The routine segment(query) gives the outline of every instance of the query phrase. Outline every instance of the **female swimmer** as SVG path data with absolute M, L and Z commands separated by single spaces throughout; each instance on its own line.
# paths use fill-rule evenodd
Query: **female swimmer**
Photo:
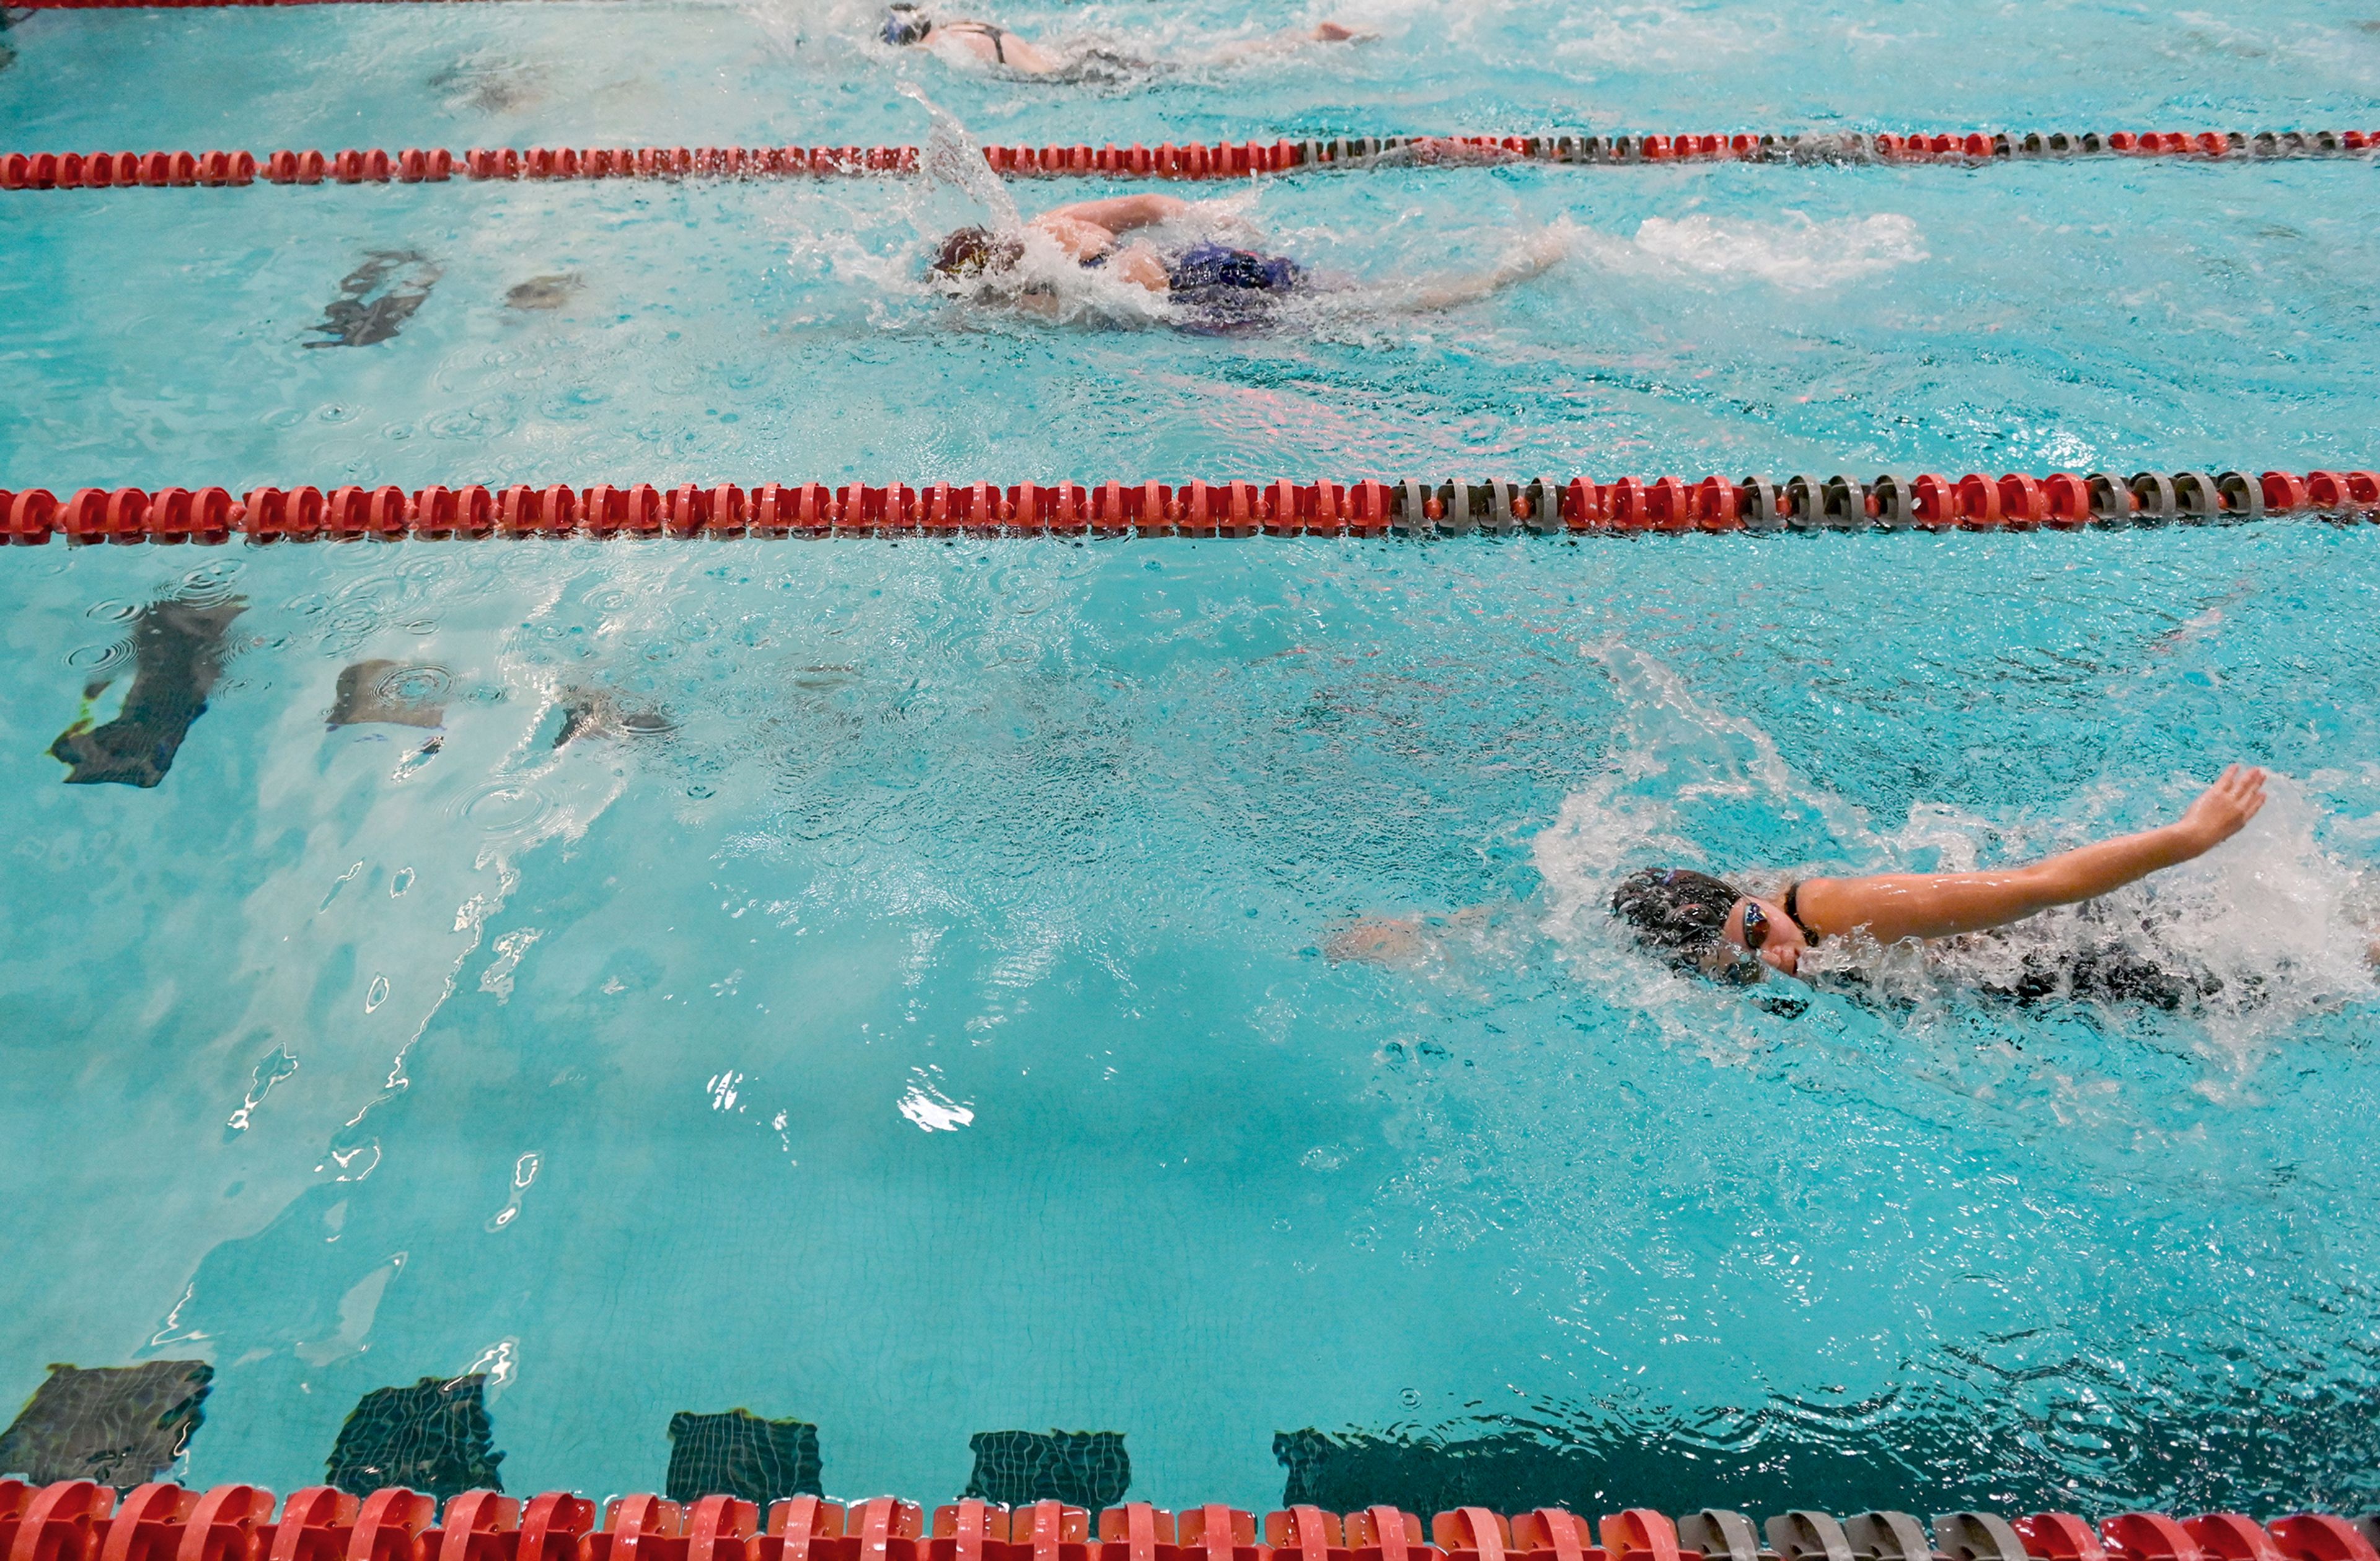
M 1048 288 L 1032 286 L 1021 272 L 1028 234 L 1048 239 L 1063 258 L 1085 269 L 1098 269 L 1182 308 L 1181 324 L 1196 331 L 1231 331 L 1261 324 L 1280 299 L 1314 285 L 1307 271 L 1288 257 L 1222 244 L 1207 236 L 1172 239 L 1152 231 L 1177 224 L 1208 229 L 1242 222 L 1220 202 L 1194 202 L 1168 195 L 1139 194 L 1061 206 L 1028 220 L 1026 234 L 999 234 L 976 225 L 948 235 L 929 272 L 940 284 L 971 286 L 979 302 L 1007 301 L 1029 308 L 1055 306 Z M 1422 309 L 1451 308 L 1540 272 L 1565 250 L 1560 235 L 1544 233 L 1489 272 L 1429 279 L 1400 291 L 1397 301 Z M 1200 220 L 1210 209 L 1220 220 Z
M 1072 74 L 1091 67 L 1093 75 L 1153 69 L 1159 62 L 1131 58 L 1091 43 L 1060 49 L 1028 40 L 1010 29 L 981 19 L 953 18 L 936 20 L 916 4 L 897 3 L 889 6 L 880 35 L 885 42 L 897 46 L 926 45 L 945 58 L 963 65 L 993 67 L 1027 76 L 1050 77 Z M 1312 42 L 1361 42 L 1375 37 L 1330 20 L 1310 29 L 1292 29 L 1261 40 L 1224 45 L 1196 63 L 1222 63 Z
M 1823 940 L 1860 936 L 1888 946 L 1908 939 L 1941 938 L 2002 927 L 2054 907 L 2087 902 L 2159 871 L 2194 859 L 2239 832 L 2265 803 L 2264 770 L 2234 764 L 2175 823 L 2079 848 L 2035 863 L 1983 872 L 1806 878 L 1788 885 L 1774 901 L 1748 893 L 1717 877 L 1684 869 L 1646 868 L 1630 876 L 1612 895 L 1611 910 L 1641 943 L 1679 968 L 1748 986 L 1771 970 L 1794 975 L 1805 950 Z M 2091 968 L 2065 971 L 2057 986 L 2083 995 L 2142 998 L 2172 1008 L 2194 983 L 2113 948 L 2083 956 Z

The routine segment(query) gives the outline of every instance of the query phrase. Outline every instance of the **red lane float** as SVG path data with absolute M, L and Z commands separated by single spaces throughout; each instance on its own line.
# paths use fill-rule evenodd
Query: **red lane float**
M 1936 475 L 1729 479 L 1721 477 L 1468 482 L 1415 480 L 1043 483 L 824 484 L 532 486 L 256 488 L 238 497 L 225 488 L 140 490 L 0 490 L 0 539 L 11 544 L 198 543 L 584 537 L 945 537 L 996 534 L 1087 537 L 1416 536 L 1946 530 L 1994 531 L 2241 522 L 2290 514 L 2380 519 L 2380 476 L 2369 471 L 2226 473 Z M 2319 1523 L 2291 1531 L 2300 1548 L 2249 1552 L 2226 1515 L 2210 1515 L 2191 1543 L 2216 1561 L 2368 1561 L 2310 1548 L 2338 1543 Z M 2069 1546 L 2056 1561 L 2095 1561 L 2070 1532 L 2051 1524 L 2043 1540 Z M 1622 1546 L 1669 1561 L 1654 1540 L 1638 1535 Z M 439 1561 L 485 1561 L 460 1554 Z
M 571 1493 L 543 1493 L 525 1502 L 488 1490 L 465 1491 L 445 1500 L 394 1487 L 360 1495 L 317 1485 L 289 1494 L 275 1519 L 272 1493 L 242 1484 L 199 1492 L 164 1482 L 139 1486 L 124 1497 L 85 1480 L 38 1486 L 0 1480 L 0 1561 L 1759 1561 L 1768 1552 L 1749 1517 L 1709 1508 L 1677 1519 L 1645 1507 L 1604 1516 L 1596 1533 L 1583 1517 L 1554 1507 L 1509 1516 L 1472 1507 L 1421 1519 L 1390 1505 L 1341 1515 L 1302 1505 L 1263 1516 L 1219 1504 L 1174 1512 L 1134 1502 L 1092 1515 L 1052 1500 L 1014 1508 L 972 1499 L 935 1508 L 929 1527 L 918 1506 L 889 1496 L 844 1506 L 809 1494 L 773 1501 L 763 1527 L 755 1502 L 720 1494 L 682 1504 L 645 1493 L 611 1498 L 597 1527 L 592 1504 Z M 1845 1519 L 1804 1510 L 1768 1519 L 1767 1537 L 1778 1552 L 1806 1553 L 1797 1539 L 1852 1536 L 1887 1561 L 2374 1561 L 2375 1519 L 2299 1513 L 2261 1525 L 2242 1514 L 2119 1514 L 2094 1526 L 2077 1514 L 1950 1513 L 1925 1524 L 1909 1513 L 1868 1512 Z
M 215 8 L 236 6 L 284 6 L 345 3 L 398 3 L 398 0 L 18 0 L 23 8 L 34 9 L 139 8 Z M 428 0 L 406 0 L 406 3 L 428 3 Z M 451 0 L 436 0 L 436 3 L 451 3 Z
M 1618 165 L 1730 161 L 1945 163 L 2108 156 L 2258 159 L 2370 155 L 2380 147 L 2380 132 L 2326 131 L 2085 134 L 1846 135 L 1432 136 L 1158 146 L 987 146 L 982 154 L 995 171 L 1018 177 L 1236 178 L 1311 169 L 1526 162 Z M 242 151 L 11 153 L 0 157 L 0 190 L 249 185 L 261 169 L 268 182 L 282 184 L 443 182 L 459 169 L 471 179 L 735 178 L 915 175 L 919 152 L 914 146 L 472 149 L 459 154 L 442 149 Z

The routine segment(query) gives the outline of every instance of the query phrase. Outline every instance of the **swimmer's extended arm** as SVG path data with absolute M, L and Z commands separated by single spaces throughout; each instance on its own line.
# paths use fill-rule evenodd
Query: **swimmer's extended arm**
M 1162 194 L 1136 194 L 1111 199 L 1080 202 L 1052 209 L 1033 220 L 1037 225 L 1067 221 L 1085 223 L 1117 233 L 1155 225 L 1174 219 L 1192 208 L 1193 202 Z
M 2174 824 L 2089 845 L 2034 864 L 1998 871 L 1948 875 L 1885 875 L 1855 878 L 1807 880 L 1799 889 L 1797 908 L 1809 929 L 1824 936 L 1864 930 L 1881 942 L 1945 937 L 2006 925 L 2046 909 L 2095 898 L 2157 871 L 2195 858 L 2238 832 L 2264 805 L 2264 770 L 2233 765 Z
M 1202 63 L 1229 64 L 1265 55 L 1282 54 L 1314 42 L 1366 43 L 1378 41 L 1381 34 L 1332 20 L 1326 20 L 1317 25 L 1292 27 L 1260 38 L 1222 43 L 1206 52 Z
M 1479 300 L 1539 274 L 1560 261 L 1568 253 L 1568 239 L 1562 233 L 1550 229 L 1535 234 L 1489 271 L 1466 274 L 1441 274 L 1409 284 L 1406 307 L 1422 311 L 1443 309 Z

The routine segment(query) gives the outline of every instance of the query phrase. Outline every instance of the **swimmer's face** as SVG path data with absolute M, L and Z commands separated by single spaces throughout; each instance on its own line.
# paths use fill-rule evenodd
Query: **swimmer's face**
M 1755 957 L 1761 964 L 1790 975 L 1796 974 L 1800 957 L 1808 945 L 1799 926 L 1775 902 L 1754 897 L 1740 898 L 1730 909 L 1722 931 L 1722 951 L 1733 954 L 1746 966 Z

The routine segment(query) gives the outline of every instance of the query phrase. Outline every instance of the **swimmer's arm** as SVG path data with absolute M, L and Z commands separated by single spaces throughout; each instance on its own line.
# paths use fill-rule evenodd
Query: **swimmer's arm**
M 1469 274 L 1447 274 L 1423 280 L 1411 287 L 1409 307 L 1423 311 L 1444 309 L 1476 301 L 1542 273 L 1559 261 L 1567 252 L 1568 241 L 1562 235 L 1548 229 L 1536 235 L 1490 271 Z
M 1330 20 L 1310 27 L 1293 27 L 1255 39 L 1220 43 L 1196 58 L 1202 64 L 1231 64 L 1286 53 L 1314 42 L 1364 43 L 1378 41 L 1381 34 Z
M 1136 240 L 1120 249 L 1110 262 L 1110 269 L 1123 281 L 1138 285 L 1152 293 L 1163 295 L 1170 291 L 1170 279 L 1162 260 L 1147 242 Z
M 2166 868 L 2194 859 L 2238 832 L 2263 805 L 2265 771 L 2233 765 L 2196 800 L 2180 822 L 2080 848 L 2028 865 L 1990 872 L 1948 875 L 1888 875 L 1845 879 L 1812 879 L 1801 887 L 1797 906 L 1809 927 L 1824 935 L 1864 930 L 1881 942 L 1948 937 L 2007 925 L 2049 908 L 2095 898 Z
M 1069 258 L 1079 262 L 1091 260 L 1113 248 L 1116 239 L 1115 233 L 1106 226 L 1074 214 L 1071 209 L 1061 209 L 1037 217 L 1032 224 L 1034 228 L 1048 235 Z
M 1116 233 L 1154 225 L 1172 220 L 1189 211 L 1194 203 L 1178 198 L 1160 194 L 1137 194 L 1104 200 L 1079 202 L 1053 209 L 1035 219 L 1036 225 L 1047 225 L 1055 221 L 1077 221 Z

